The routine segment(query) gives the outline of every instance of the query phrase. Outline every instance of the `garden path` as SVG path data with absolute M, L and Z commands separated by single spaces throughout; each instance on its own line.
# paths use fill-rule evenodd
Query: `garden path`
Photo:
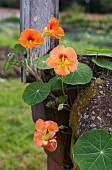
M 19 9 L 5 8 L 0 8 L 0 20 L 2 20 L 11 16 L 15 16 L 19 18 L 20 17 L 20 13 Z

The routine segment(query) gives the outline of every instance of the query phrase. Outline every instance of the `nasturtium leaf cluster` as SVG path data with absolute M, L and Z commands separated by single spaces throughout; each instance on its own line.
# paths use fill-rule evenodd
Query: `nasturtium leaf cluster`
M 78 166 L 79 166 L 80 170 L 111 170 L 112 168 L 112 135 L 109 133 L 103 130 L 93 130 L 86 132 L 79 137 L 73 148 L 73 154 L 74 160 Z
M 57 75 L 50 79 L 48 83 L 44 83 L 38 82 L 32 83 L 29 85 L 28 85 L 23 94 L 23 96 L 24 102 L 25 102 L 30 105 L 34 105 L 34 104 L 42 102 L 45 98 L 49 95 L 50 91 L 57 90 L 62 90 L 62 76 L 59 76 Z M 89 83 L 91 81 L 93 73 L 90 67 L 85 64 L 81 63 L 79 63 L 77 70 L 76 70 L 68 75 L 64 77 L 64 81 L 65 85 L 68 84 L 72 85 L 83 84 Z M 58 109 L 61 110 L 64 108 L 65 102 L 65 97 L 61 96 L 60 96 L 57 101 L 53 101 L 51 100 L 45 105 L 48 107 L 52 107 L 56 104 L 58 103 Z M 59 101 L 64 100 L 61 102 Z

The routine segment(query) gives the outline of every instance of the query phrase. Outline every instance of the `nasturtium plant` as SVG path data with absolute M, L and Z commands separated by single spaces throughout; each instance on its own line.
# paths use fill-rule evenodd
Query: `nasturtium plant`
M 34 105 L 44 101 L 45 107 L 51 108 L 55 108 L 58 114 L 62 109 L 70 111 L 73 105 L 72 104 L 71 97 L 67 88 L 76 88 L 78 84 L 84 85 L 90 82 L 93 76 L 93 72 L 89 66 L 83 63 L 79 63 L 76 52 L 72 47 L 65 47 L 64 45 L 60 45 L 52 49 L 46 56 L 42 56 L 43 52 L 42 51 L 46 36 L 52 36 L 59 39 L 64 35 L 64 30 L 59 26 L 59 22 L 56 18 L 52 17 L 49 21 L 48 25 L 44 28 L 42 33 L 35 29 L 27 28 L 21 32 L 20 38 L 18 40 L 19 44 L 14 45 L 14 53 L 8 54 L 8 60 L 3 64 L 4 71 L 7 71 L 11 69 L 13 65 L 24 68 L 26 76 L 32 76 L 35 81 L 27 86 L 23 93 L 22 97 L 25 103 L 30 105 Z M 101 130 L 95 130 L 93 131 L 87 132 L 80 136 L 73 148 L 73 154 L 74 160 L 81 170 L 112 170 L 112 135 L 105 131 Z M 46 120 L 38 119 L 35 124 L 36 131 L 34 134 L 34 144 L 38 147 L 42 147 L 52 152 L 56 150 L 57 146 L 57 140 L 55 135 L 59 130 L 57 123 L 50 120 Z M 96 64 L 101 66 L 105 68 L 112 69 L 111 63 L 103 60 L 93 59 L 92 61 Z M 39 52 L 37 58 L 34 57 L 35 50 L 33 49 L 39 46 Z M 28 55 L 28 61 L 26 55 L 26 50 Z M 64 125 L 62 129 L 66 128 Z M 76 93 L 72 95 L 77 95 Z M 97 53 L 100 51 L 96 51 Z M 110 53 L 110 51 L 107 52 Z
M 99 129 L 95 130 L 88 131 L 81 135 L 78 139 L 73 148 L 73 154 L 74 160 L 78 166 L 79 166 L 80 170 L 111 170 L 112 168 L 112 134 L 111 134 L 104 130 L 97 130 Z

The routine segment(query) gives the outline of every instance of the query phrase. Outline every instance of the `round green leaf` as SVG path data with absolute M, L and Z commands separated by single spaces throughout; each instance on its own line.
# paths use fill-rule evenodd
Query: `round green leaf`
M 64 82 L 67 84 L 75 85 L 80 84 L 85 84 L 90 82 L 93 76 L 93 73 L 91 69 L 88 65 L 81 63 L 79 63 L 78 66 L 77 70 L 76 70 L 68 75 L 69 76 L 64 77 Z
M 73 148 L 73 156 L 75 161 L 78 165 L 80 168 L 80 170 L 111 170 L 112 168 L 112 144 L 111 135 L 107 132 L 103 130 L 92 130 L 87 132 L 86 132 L 81 136 L 79 138 L 75 144 Z
M 37 65 L 38 69 L 42 69 L 43 70 L 48 69 L 52 69 L 46 64 L 46 60 L 48 57 L 48 55 L 44 56 L 41 56 L 38 62 L 38 58 L 37 61 Z
M 18 55 L 23 55 L 23 57 L 26 53 L 26 47 L 25 49 L 22 45 L 18 44 L 15 44 L 14 49 L 15 53 Z
M 49 94 L 50 90 L 50 85 L 47 83 L 36 82 L 29 84 L 26 88 L 24 92 L 22 97 L 25 103 L 30 104 L 28 105 L 33 105 L 41 102 L 45 99 L 46 99 Z
M 54 90 L 58 90 L 62 88 L 62 81 L 58 76 L 54 76 L 54 77 L 50 79 L 49 84 L 51 85 L 51 89 Z
M 92 59 L 92 63 L 93 62 L 97 65 L 104 68 L 111 70 L 112 70 L 112 62 L 109 61 L 105 59 L 101 59 L 95 58 L 97 59 Z

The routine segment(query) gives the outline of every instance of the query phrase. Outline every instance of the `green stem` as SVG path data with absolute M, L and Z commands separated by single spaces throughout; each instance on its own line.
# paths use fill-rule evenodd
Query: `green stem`
M 51 91 L 49 95 L 53 98 L 56 99 L 55 95 L 54 95 Z
M 32 48 L 30 48 L 30 59 L 32 66 L 33 72 L 35 73 L 35 77 L 37 81 L 42 82 L 44 81 L 42 80 L 40 75 L 37 73 L 37 69 L 35 68 L 33 55 L 32 52 Z
M 40 44 L 40 49 L 38 59 L 38 65 L 40 62 L 40 58 L 42 55 L 42 44 Z
M 64 77 L 62 75 L 62 92 L 65 98 L 66 103 L 69 107 L 68 101 L 66 97 L 66 94 L 64 88 Z
M 30 73 L 35 77 L 36 81 L 43 82 L 41 78 L 41 77 L 38 76 L 36 72 L 35 74 L 35 71 L 31 68 L 30 67 L 28 64 L 27 59 L 26 61 L 26 66 Z
M 32 52 L 32 48 L 30 48 L 30 59 L 33 70 L 35 70 L 34 65 L 34 61 Z

